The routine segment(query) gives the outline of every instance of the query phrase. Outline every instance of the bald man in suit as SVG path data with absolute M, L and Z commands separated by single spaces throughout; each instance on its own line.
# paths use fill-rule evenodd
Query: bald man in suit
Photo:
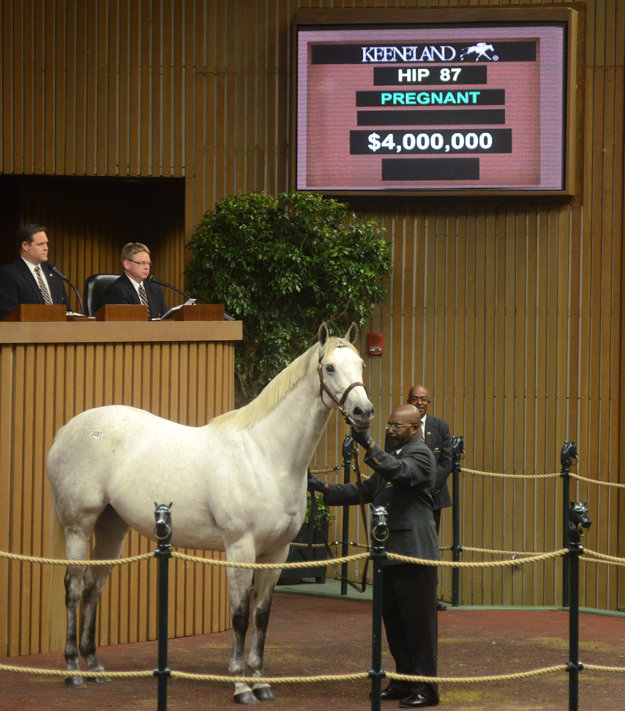
M 370 431 L 352 431 L 353 438 L 366 452 L 365 462 L 374 470 L 373 475 L 362 482 L 362 492 L 365 502 L 387 507 L 389 536 L 385 545 L 387 552 L 428 560 L 439 560 L 439 547 L 432 510 L 431 490 L 435 480 L 436 466 L 434 455 L 421 439 L 419 410 L 414 405 L 402 404 L 393 409 L 386 427 L 386 446 L 384 450 L 373 441 Z M 388 643 L 398 674 L 431 677 L 437 676 L 437 646 L 438 632 L 436 607 L 437 567 L 388 559 L 383 566 L 382 612 Z M 439 692 L 436 682 L 412 682 L 393 680 L 381 694 L 382 700 L 398 699 L 400 708 L 418 708 L 439 705 Z M 354 505 L 360 502 L 359 488 L 355 483 L 329 484 L 309 474 L 308 489 L 323 493 L 326 505 Z

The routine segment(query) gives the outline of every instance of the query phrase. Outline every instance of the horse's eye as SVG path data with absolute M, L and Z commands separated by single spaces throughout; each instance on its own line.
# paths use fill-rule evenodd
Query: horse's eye
M 335 369 L 333 365 L 331 364 L 327 364 L 326 367 L 326 372 L 330 373 L 334 373 L 335 371 Z

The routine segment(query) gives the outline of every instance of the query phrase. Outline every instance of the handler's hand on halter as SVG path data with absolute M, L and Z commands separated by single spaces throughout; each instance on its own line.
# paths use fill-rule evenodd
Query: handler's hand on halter
M 309 474 L 308 477 L 307 490 L 311 492 L 319 491 L 323 494 L 327 493 L 329 488 L 327 483 L 314 476 Z
M 354 427 L 352 427 L 352 438 L 367 451 L 371 449 L 375 443 L 370 433 L 370 429 L 358 430 Z

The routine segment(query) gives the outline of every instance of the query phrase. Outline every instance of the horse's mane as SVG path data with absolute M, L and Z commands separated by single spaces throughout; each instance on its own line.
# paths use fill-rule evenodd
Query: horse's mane
M 259 421 L 276 408 L 277 406 L 302 378 L 306 376 L 312 368 L 316 368 L 319 357 L 319 343 L 316 343 L 293 361 L 288 366 L 272 379 L 256 398 L 246 405 L 236 410 L 230 411 L 218 416 L 211 421 L 210 425 L 225 426 L 239 430 L 244 429 Z M 328 355 L 338 346 L 339 342 L 344 346 L 349 346 L 355 351 L 354 346 L 344 339 L 337 337 L 330 337 L 327 342 L 322 348 L 324 355 Z

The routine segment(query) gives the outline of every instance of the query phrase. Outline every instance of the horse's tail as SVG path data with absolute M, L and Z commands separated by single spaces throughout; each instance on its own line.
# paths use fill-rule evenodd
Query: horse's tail
M 49 650 L 58 650 L 63 648 L 65 641 L 65 627 L 64 578 L 65 568 L 60 565 L 51 565 L 49 579 Z M 53 559 L 66 559 L 64 529 L 57 512 L 53 500 L 50 505 L 49 526 L 49 549 L 46 557 Z

